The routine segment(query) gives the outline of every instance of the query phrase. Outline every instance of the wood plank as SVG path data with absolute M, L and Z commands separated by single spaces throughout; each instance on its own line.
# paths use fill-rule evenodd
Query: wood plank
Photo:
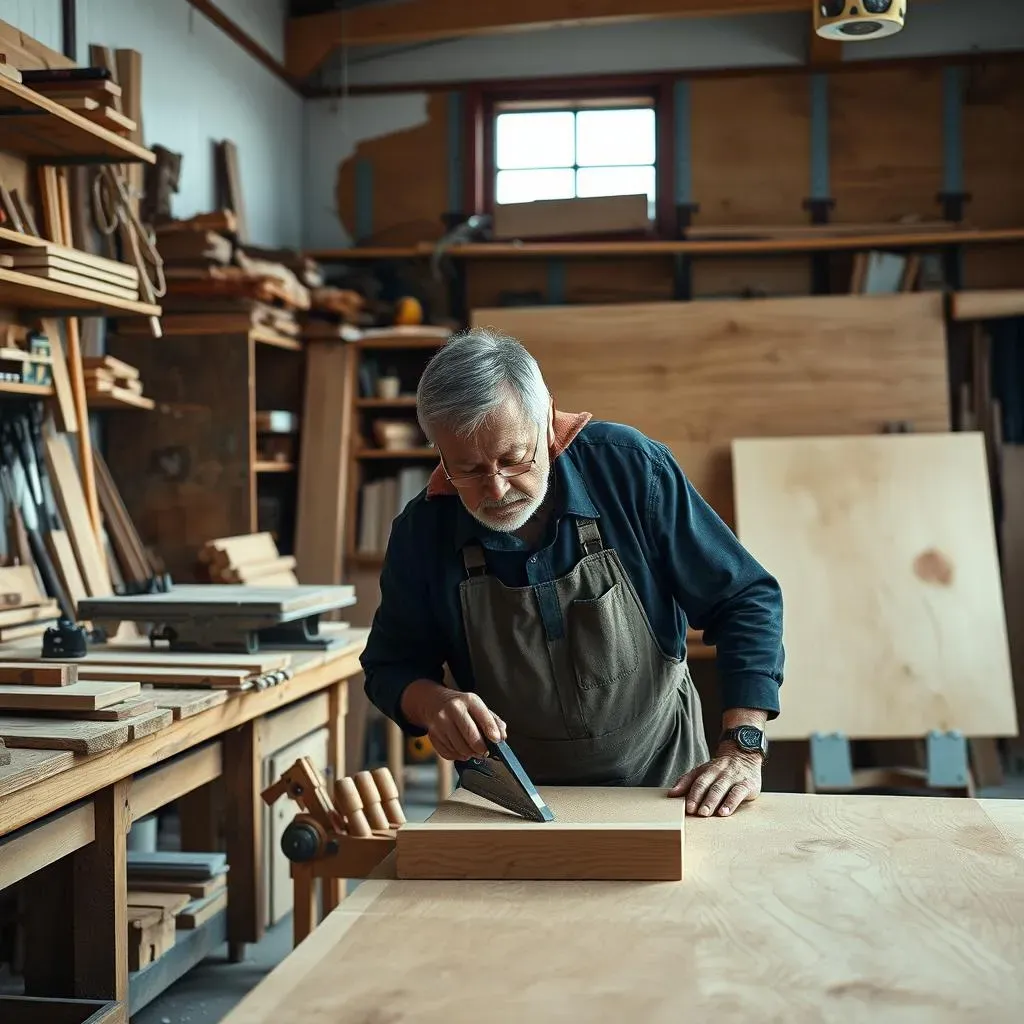
M 185 911 L 176 916 L 176 927 L 183 929 L 194 929 L 199 927 L 208 920 L 228 906 L 228 891 L 224 889 L 189 905 Z
M 170 893 L 139 890 L 130 881 L 128 890 L 127 901 L 129 908 L 151 909 L 155 908 L 165 913 L 175 914 L 190 903 L 190 897 L 184 893 Z
M 6 889 L 22 879 L 93 842 L 95 837 L 93 807 L 86 804 L 52 816 L 7 839 L 0 841 L 0 890 Z
M 162 309 L 157 305 L 101 293 L 91 287 L 83 287 L 50 281 L 11 269 L 0 268 L 0 300 L 5 306 L 30 312 L 51 311 L 65 314 L 69 311 L 92 313 L 96 310 L 116 310 L 147 317 L 160 315 Z
M 0 684 L 29 685 L 53 687 L 63 687 L 78 681 L 78 669 L 76 664 L 59 664 L 19 660 L 24 656 L 24 652 L 16 651 L 5 651 L 0 654 Z
M 138 269 L 130 264 L 100 256 L 67 245 L 46 241 L 39 245 L 24 247 L 12 247 L 0 246 L 0 250 L 14 256 L 17 268 L 47 266 L 73 270 L 87 276 L 94 276 L 110 281 L 137 285 L 139 278 Z
M 10 762 L 0 768 L 0 798 L 66 771 L 75 765 L 75 755 L 69 751 L 38 750 L 15 748 L 8 748 Z
M 530 822 L 461 789 L 444 801 L 425 823 L 406 823 L 396 833 L 396 875 L 402 879 L 615 880 L 680 881 L 683 877 L 683 837 L 684 801 L 666 799 L 664 790 L 620 788 L 610 794 L 607 789 L 584 787 L 539 789 L 543 798 L 555 815 L 555 822 Z
M 60 711 L 72 713 L 78 710 L 92 711 L 110 706 L 140 694 L 142 688 L 138 682 L 81 681 L 60 687 L 20 686 L 0 685 L 0 710 Z
M 952 297 L 952 318 L 959 321 L 982 320 L 1024 316 L 1024 289 L 992 289 L 990 290 L 973 290 L 956 292 Z
M 174 687 L 183 686 L 195 688 L 203 687 L 228 691 L 234 690 L 241 691 L 251 687 L 251 674 L 244 670 L 232 670 L 149 667 L 138 665 L 107 665 L 98 663 L 94 665 L 83 665 L 80 669 L 81 678 L 130 679 L 143 683 L 163 687 Z
M 470 1006 L 499 1007 L 503 1020 L 584 1020 L 590 1022 L 706 1020 L 724 1024 L 769 1020 L 915 1020 L 960 1024 L 979 1019 L 1013 1021 L 1024 998 L 1024 864 L 1019 800 L 990 801 L 1018 811 L 997 823 L 973 800 L 766 793 L 729 820 L 686 820 L 686 880 L 681 884 L 465 882 L 454 885 L 386 879 L 366 881 L 291 956 L 226 1015 L 221 1024 L 268 1024 L 280 1020 L 372 1019 L 386 1005 L 388 1015 L 425 1024 L 448 1024 Z M 479 962 L 483 944 L 487 961 L 502 968 L 470 971 L 454 986 L 444 965 Z M 738 949 L 746 957 L 742 985 L 732 981 Z M 422 925 L 425 920 L 443 922 L 444 941 Z M 956 907 L 955 924 L 939 908 Z
M 129 734 L 129 741 L 134 741 L 161 731 L 171 725 L 174 720 L 174 715 L 170 709 L 155 708 L 124 720 L 124 724 L 128 726 Z
M 156 710 L 156 706 L 150 697 L 140 695 L 109 706 L 104 708 L 91 711 L 77 711 L 74 717 L 96 721 L 123 721 Z
M 223 767 L 222 748 L 220 743 L 211 743 L 137 775 L 132 780 L 131 797 L 133 820 L 138 819 L 220 777 Z
M 87 275 L 52 266 L 40 267 L 26 266 L 18 264 L 15 269 L 21 274 L 39 281 L 45 281 L 91 291 L 104 296 L 109 296 L 120 300 L 135 301 L 139 298 L 138 287 L 133 285 L 123 286 L 118 283 L 112 283 L 91 275 Z
M 65 348 L 59 322 L 49 318 L 42 318 L 41 325 L 49 343 L 52 361 L 52 374 L 54 390 L 56 397 L 56 422 L 59 429 L 67 433 L 75 433 L 78 429 L 78 420 L 72 392 Z
M 181 893 L 192 899 L 204 898 L 224 888 L 226 881 L 226 873 L 221 873 L 206 881 L 195 881 L 146 877 L 138 872 L 133 872 L 129 880 L 131 886 L 142 887 L 151 892 Z
M 846 438 L 754 439 L 733 442 L 738 538 L 779 581 L 785 596 L 786 679 L 782 689 L 782 715 L 767 727 L 772 738 L 806 740 L 813 732 L 841 732 L 854 739 L 923 738 L 931 729 L 959 730 L 969 737 L 1016 736 L 1017 724 L 983 437 L 975 433 Z
M 157 707 L 173 710 L 175 720 L 191 717 L 225 702 L 228 696 L 227 692 L 220 690 L 178 689 L 170 690 L 159 688 L 146 687 L 145 692 L 151 695 Z
M 84 754 L 93 754 L 113 749 L 127 743 L 129 735 L 128 726 L 122 722 L 97 722 L 22 716 L 1 715 L 0 720 L 0 735 L 9 747 L 55 750 L 68 750 Z
M 877 433 L 890 421 L 908 421 L 920 432 L 948 429 L 949 419 L 945 332 L 941 296 L 935 293 L 886 296 L 846 296 L 630 305 L 474 310 L 472 323 L 492 326 L 521 340 L 538 361 L 547 384 L 563 410 L 591 412 L 596 418 L 628 424 L 668 446 L 701 494 L 729 524 L 733 518 L 729 443 L 736 437 Z

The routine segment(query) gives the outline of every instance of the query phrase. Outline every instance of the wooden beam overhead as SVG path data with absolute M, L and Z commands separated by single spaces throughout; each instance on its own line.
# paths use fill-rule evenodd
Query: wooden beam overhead
M 407 0 L 287 19 L 285 65 L 289 73 L 300 79 L 307 78 L 339 46 L 391 45 L 450 38 L 683 17 L 709 17 L 806 11 L 810 0 L 485 0 Z

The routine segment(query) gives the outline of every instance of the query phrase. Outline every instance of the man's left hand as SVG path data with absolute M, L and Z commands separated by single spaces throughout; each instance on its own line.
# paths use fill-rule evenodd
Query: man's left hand
M 684 774 L 669 792 L 669 797 L 686 797 L 686 813 L 707 816 L 715 814 L 726 816 L 732 814 L 743 802 L 756 799 L 761 793 L 762 756 L 758 753 L 742 751 L 729 741 L 720 745 L 714 758 Z

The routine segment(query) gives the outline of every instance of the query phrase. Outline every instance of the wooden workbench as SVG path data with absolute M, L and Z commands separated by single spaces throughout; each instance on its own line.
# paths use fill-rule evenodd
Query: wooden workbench
M 365 883 L 227 1017 L 222 1024 L 266 1024 L 286 1019 L 312 1024 L 375 1020 L 396 1022 L 523 1021 L 651 1022 L 862 1021 L 988 1022 L 1018 1020 L 1024 1000 L 1024 802 L 938 798 L 766 794 L 731 819 L 685 820 L 685 881 L 680 883 L 502 882 L 417 882 L 380 878 Z
M 172 801 L 183 800 L 183 844 L 186 849 L 217 849 L 216 823 L 203 796 L 219 778 L 224 789 L 222 826 L 229 866 L 225 933 L 236 959 L 263 934 L 261 757 L 322 724 L 330 728 L 330 767 L 341 771 L 344 763 L 344 720 L 349 679 L 358 674 L 366 630 L 353 630 L 351 643 L 329 652 L 293 653 L 293 678 L 270 688 L 231 693 L 225 703 L 177 721 L 161 731 L 108 752 L 87 756 L 64 756 L 59 773 L 9 789 L 0 798 L 0 890 L 26 878 L 29 915 L 26 925 L 26 989 L 30 994 L 128 1001 L 126 836 L 133 822 Z M 12 751 L 12 760 L 39 752 Z

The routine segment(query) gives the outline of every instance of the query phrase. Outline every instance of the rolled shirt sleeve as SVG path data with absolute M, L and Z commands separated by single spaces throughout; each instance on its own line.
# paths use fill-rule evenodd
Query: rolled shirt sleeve
M 648 525 L 677 602 L 692 627 L 703 630 L 705 643 L 715 646 L 723 709 L 752 708 L 766 711 L 770 720 L 778 716 L 780 709 L 779 690 L 784 678 L 783 597 L 777 580 L 758 563 L 688 480 L 669 450 L 661 445 L 662 457 L 652 472 Z
M 403 693 L 411 682 L 421 679 L 443 682 L 445 657 L 440 641 L 443 634 L 434 612 L 423 567 L 422 547 L 418 552 L 409 518 L 405 514 L 394 521 L 380 579 L 381 597 L 361 660 L 365 676 L 365 692 L 372 703 L 410 735 L 423 736 L 426 731 L 406 721 L 400 706 Z

